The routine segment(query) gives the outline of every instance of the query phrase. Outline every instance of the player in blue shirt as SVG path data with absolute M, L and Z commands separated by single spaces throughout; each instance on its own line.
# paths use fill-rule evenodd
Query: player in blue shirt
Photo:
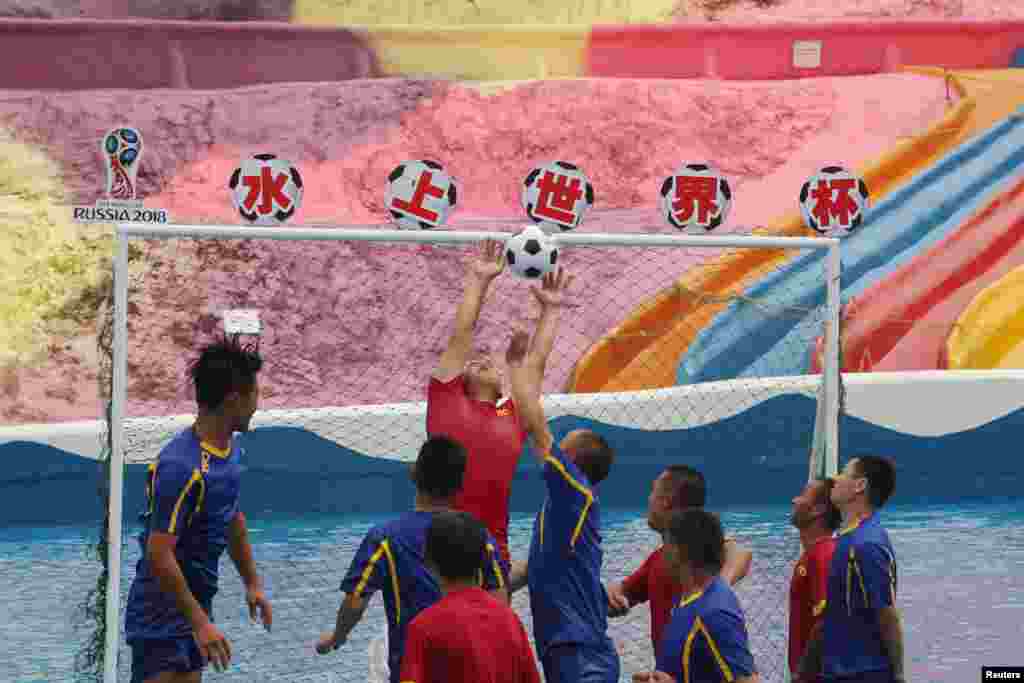
M 732 589 L 720 576 L 724 560 L 724 532 L 716 515 L 701 509 L 688 509 L 674 512 L 668 524 L 663 556 L 666 566 L 682 584 L 692 588 L 680 600 L 657 648 L 656 671 L 635 674 L 633 680 L 638 683 L 718 683 L 722 681 L 737 683 L 757 683 L 760 679 L 751 653 L 744 614 Z
M 830 498 L 843 515 L 844 525 L 839 534 L 830 567 L 827 589 L 827 601 L 822 621 L 813 633 L 801 666 L 799 681 L 810 680 L 817 671 L 829 682 L 898 683 L 904 681 L 902 624 L 899 610 L 895 605 L 897 586 L 897 566 L 894 552 L 886 530 L 881 526 L 878 511 L 890 498 L 895 488 L 895 468 L 891 461 L 877 456 L 861 456 L 850 460 L 835 480 Z
M 556 446 L 541 407 L 540 395 L 545 353 L 551 342 L 553 326 L 542 323 L 531 349 L 528 334 L 519 331 L 513 336 L 507 355 L 513 396 L 542 463 L 548 496 L 536 519 L 525 574 L 529 589 L 535 643 L 547 683 L 618 683 L 621 664 L 613 642 L 607 634 L 607 597 L 600 575 L 603 559 L 600 519 L 600 506 L 594 487 L 606 478 L 615 456 L 604 438 L 588 430 L 574 430 Z M 522 565 L 515 572 L 514 588 L 522 587 Z M 556 281 L 551 277 L 544 285 L 549 287 Z
M 212 600 L 218 589 L 219 561 L 226 548 L 246 587 L 246 597 L 253 620 L 259 612 L 268 631 L 272 623 L 271 609 L 255 566 L 244 515 L 239 508 L 242 451 L 232 434 L 247 431 L 258 402 L 257 374 L 263 365 L 258 352 L 229 339 L 205 347 L 190 370 L 198 405 L 198 416 L 193 426 L 177 435 L 160 453 L 149 469 L 144 527 L 139 538 L 142 552 L 127 600 L 125 621 L 126 639 L 132 650 L 132 683 L 199 683 L 205 662 L 212 662 L 217 669 L 227 668 L 232 654 L 229 641 L 213 623 Z
M 341 585 L 345 595 L 338 613 L 335 628 L 323 634 L 316 646 L 317 653 L 324 654 L 336 650 L 345 643 L 351 631 L 361 619 L 372 595 L 379 591 L 383 592 L 388 625 L 388 664 L 391 683 L 399 683 L 400 668 L 408 624 L 422 611 L 440 601 L 443 595 L 438 578 L 430 571 L 425 560 L 426 537 L 435 513 L 453 510 L 454 500 L 461 488 L 468 456 L 461 444 L 447 437 L 437 436 L 429 439 L 422 446 L 412 472 L 417 491 L 414 511 L 403 515 L 396 520 L 373 527 L 362 542 Z M 507 602 L 507 569 L 494 538 L 488 533 L 484 557 L 480 558 L 480 583 L 500 599 Z

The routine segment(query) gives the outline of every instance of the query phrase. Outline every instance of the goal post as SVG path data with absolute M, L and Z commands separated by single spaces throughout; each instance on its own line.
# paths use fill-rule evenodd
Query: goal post
M 574 346 L 562 350 L 569 365 L 613 325 L 652 294 L 675 285 L 675 262 L 670 259 L 634 287 L 619 287 L 614 278 L 641 277 L 638 269 L 622 267 L 623 275 L 607 275 L 634 257 L 649 258 L 657 250 L 677 250 L 679 254 L 754 249 L 822 253 L 819 281 L 823 293 L 812 306 L 795 311 L 768 305 L 760 315 L 800 317 L 800 324 L 788 353 L 799 354 L 813 348 L 815 336 L 825 331 L 825 364 L 820 378 L 796 377 L 750 378 L 630 393 L 619 398 L 615 393 L 552 396 L 558 378 L 545 383 L 545 405 L 550 407 L 549 418 L 573 416 L 625 428 L 670 431 L 712 424 L 717 419 L 735 418 L 762 400 L 791 391 L 826 404 L 815 421 L 823 436 L 825 468 L 834 473 L 838 462 L 839 375 L 840 245 L 838 239 L 770 236 L 597 233 L 568 233 L 553 236 L 560 248 L 569 255 L 572 271 L 602 271 L 605 284 L 600 296 L 588 291 L 584 296 L 601 300 L 586 304 L 603 314 L 594 318 L 609 323 L 602 328 L 584 329 L 583 323 L 570 323 L 568 313 L 561 322 Z M 240 226 L 119 224 L 116 229 L 114 268 L 113 382 L 109 415 L 111 435 L 108 558 L 109 568 L 106 601 L 104 683 L 116 683 L 119 673 L 118 651 L 122 641 L 123 589 L 129 573 L 122 568 L 125 512 L 124 476 L 126 464 L 154 458 L 170 424 L 182 424 L 182 413 L 146 415 L 147 421 L 163 421 L 161 436 L 129 442 L 126 435 L 129 424 L 142 424 L 139 417 L 129 415 L 130 299 L 133 275 L 129 246 L 132 239 L 153 243 L 299 242 L 345 244 L 374 252 L 365 258 L 389 258 L 387 249 L 416 249 L 446 245 L 445 258 L 466 257 L 468 248 L 485 240 L 507 240 L 519 222 L 496 220 L 493 224 L 511 226 L 506 231 L 407 231 L 382 229 L 378 226 L 253 228 Z M 394 399 L 368 401 L 373 407 L 351 407 L 360 401 L 347 399 L 345 405 L 297 406 L 285 423 L 295 427 L 326 419 L 339 434 L 384 404 L 414 407 L 391 411 L 394 430 L 404 430 L 401 453 L 384 456 L 406 461 L 416 456 L 412 447 L 423 430 L 422 399 L 396 389 Z M 410 259 L 410 271 L 392 275 L 395 288 L 406 285 L 405 296 L 394 288 L 395 306 L 408 305 L 410 316 L 437 321 L 438 330 L 424 330 L 423 335 L 434 341 L 455 314 L 453 301 L 423 303 L 412 298 L 424 261 L 436 256 L 401 252 Z M 522 318 L 530 303 L 522 282 L 517 283 L 519 300 L 508 295 L 501 303 L 505 321 Z M 461 297 L 462 272 L 442 274 Z M 625 256 L 609 266 L 599 256 L 620 249 Z M 301 260 L 274 263 L 285 274 L 302 266 Z M 633 625 L 630 638 L 648 641 L 649 635 Z M 429 372 L 413 379 L 423 396 Z M 252 279 L 263 266 L 258 260 L 244 276 Z M 267 412 L 274 419 L 289 412 L 288 407 Z M 338 582 L 347 567 L 331 567 Z M 311 634 L 328 624 L 305 624 Z M 174 260 L 166 254 L 155 260 L 165 264 Z M 367 372 L 367 383 L 384 377 Z M 637 491 L 633 496 L 643 502 L 647 491 Z M 662 451 L 653 450 L 648 460 L 656 461 Z M 805 455 L 809 455 L 811 435 L 807 433 Z M 298 299 L 311 295 L 291 292 Z M 324 270 L 308 276 L 322 278 Z M 743 299 L 742 291 L 729 296 Z M 289 615 L 278 613 L 275 622 Z M 788 501 L 789 492 L 779 492 Z

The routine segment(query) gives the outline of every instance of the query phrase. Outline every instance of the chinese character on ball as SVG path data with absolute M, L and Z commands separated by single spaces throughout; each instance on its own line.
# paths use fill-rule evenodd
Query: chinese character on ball
M 829 166 L 821 169 L 802 185 L 799 198 L 801 213 L 806 226 L 824 235 L 831 236 L 844 236 L 861 226 L 870 203 L 869 192 L 864 180 L 840 166 Z
M 457 204 L 456 180 L 446 172 L 441 164 L 430 160 L 411 160 L 398 165 L 388 176 L 385 202 L 390 218 L 399 229 L 417 230 L 438 228 L 445 223 Z
M 547 234 L 537 226 L 528 226 L 507 241 L 505 247 L 505 256 L 509 269 L 517 276 L 526 279 L 537 279 L 554 270 L 557 265 L 559 251 L 554 238 Z
M 231 175 L 229 185 L 233 204 L 243 220 L 250 225 L 265 226 L 279 226 L 292 218 L 301 206 L 303 194 L 303 182 L 297 168 L 289 162 L 269 153 L 262 153 L 244 159 Z
M 676 172 L 664 179 L 659 192 L 659 200 L 661 211 L 669 225 L 681 231 L 691 234 L 704 234 L 721 226 L 727 219 L 732 203 L 732 192 L 728 180 L 713 166 L 703 163 L 683 164 Z
M 546 165 L 536 167 L 525 177 L 522 195 L 522 205 L 530 219 L 550 230 L 566 231 L 578 227 L 582 222 L 586 213 L 593 204 L 595 196 L 593 187 L 586 175 L 574 164 L 562 161 L 557 161 Z

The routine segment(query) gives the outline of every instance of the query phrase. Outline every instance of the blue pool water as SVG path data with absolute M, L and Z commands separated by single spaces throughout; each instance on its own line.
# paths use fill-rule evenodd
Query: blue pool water
M 963 683 L 977 679 L 984 664 L 1021 665 L 1024 631 L 1024 513 L 1019 505 L 973 503 L 959 505 L 894 507 L 885 514 L 901 568 L 899 603 L 904 613 L 910 679 L 916 683 Z M 271 634 L 247 623 L 237 574 L 225 557 L 221 593 L 215 602 L 216 618 L 233 643 L 236 659 L 230 672 L 206 675 L 207 681 L 284 681 L 323 682 L 367 680 L 369 642 L 382 631 L 383 615 L 379 596 L 347 644 L 335 654 L 321 657 L 312 650 L 318 634 L 332 627 L 339 600 L 338 585 L 364 532 L 383 517 L 258 518 L 250 523 L 257 559 L 271 589 L 276 624 Z M 82 527 L 0 529 L 0 661 L 5 663 L 3 679 L 16 682 L 71 681 L 73 656 L 85 636 L 74 624 L 77 604 L 96 579 L 98 564 L 84 555 L 95 530 Z M 796 534 L 788 525 L 788 506 L 722 510 L 727 528 L 755 551 L 751 574 L 738 590 L 746 612 L 754 648 L 764 681 L 781 681 L 786 644 L 786 603 L 791 565 L 799 551 Z M 646 527 L 642 510 L 608 510 L 605 515 L 606 579 L 615 580 L 637 567 L 658 540 Z M 624 681 L 650 665 L 649 622 L 643 606 L 624 619 L 612 620 L 611 633 L 622 651 Z M 511 539 L 514 556 L 524 555 L 532 521 L 528 514 L 513 517 Z M 134 538 L 126 546 L 125 591 L 139 553 Z M 530 629 L 525 591 L 516 595 L 515 606 Z M 122 680 L 127 680 L 127 661 L 122 657 Z

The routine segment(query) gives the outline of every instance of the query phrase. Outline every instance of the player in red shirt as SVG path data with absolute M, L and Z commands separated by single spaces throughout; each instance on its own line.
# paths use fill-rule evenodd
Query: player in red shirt
M 631 607 L 644 602 L 650 601 L 652 645 L 656 653 L 672 611 L 687 588 L 678 582 L 670 573 L 662 557 L 664 545 L 653 551 L 636 571 L 621 583 L 611 584 L 607 587 L 610 617 L 620 617 L 628 613 Z M 648 502 L 648 525 L 664 536 L 673 511 L 704 507 L 706 496 L 706 485 L 703 475 L 695 469 L 685 465 L 672 465 L 654 480 Z M 725 559 L 720 576 L 730 585 L 735 585 L 747 575 L 753 555 L 750 550 L 740 546 L 732 539 L 726 536 Z
M 810 481 L 792 503 L 791 523 L 799 530 L 803 553 L 795 565 L 790 590 L 790 611 L 788 660 L 791 674 L 795 677 L 815 623 L 819 620 L 826 606 L 828 573 L 836 542 L 834 534 L 841 524 L 841 513 L 831 500 L 832 479 Z M 821 678 L 810 679 L 807 683 L 818 683 Z
M 473 352 L 473 334 L 487 290 L 504 268 L 504 249 L 498 242 L 488 241 L 469 271 L 462 301 L 458 309 L 450 342 L 429 382 L 427 406 L 427 432 L 431 435 L 446 435 L 462 443 L 469 454 L 463 487 L 455 503 L 456 508 L 471 513 L 484 524 L 496 539 L 505 562 L 511 562 L 508 547 L 509 498 L 518 463 L 525 446 L 526 432 L 513 402 L 503 395 L 503 381 L 500 362 L 495 356 Z M 554 324 L 549 312 L 560 300 L 560 290 L 570 282 L 560 275 L 545 278 L 543 289 L 533 291 L 542 308 L 537 337 L 554 339 Z M 545 362 L 551 350 L 550 342 L 543 351 Z
M 488 594 L 479 584 L 480 565 L 486 542 L 486 533 L 481 523 L 467 513 L 449 512 L 435 515 L 427 532 L 425 548 L 425 562 L 439 578 L 444 598 L 417 615 L 409 624 L 400 677 L 401 683 L 540 683 L 540 678 L 527 633 L 515 612 L 507 605 Z

